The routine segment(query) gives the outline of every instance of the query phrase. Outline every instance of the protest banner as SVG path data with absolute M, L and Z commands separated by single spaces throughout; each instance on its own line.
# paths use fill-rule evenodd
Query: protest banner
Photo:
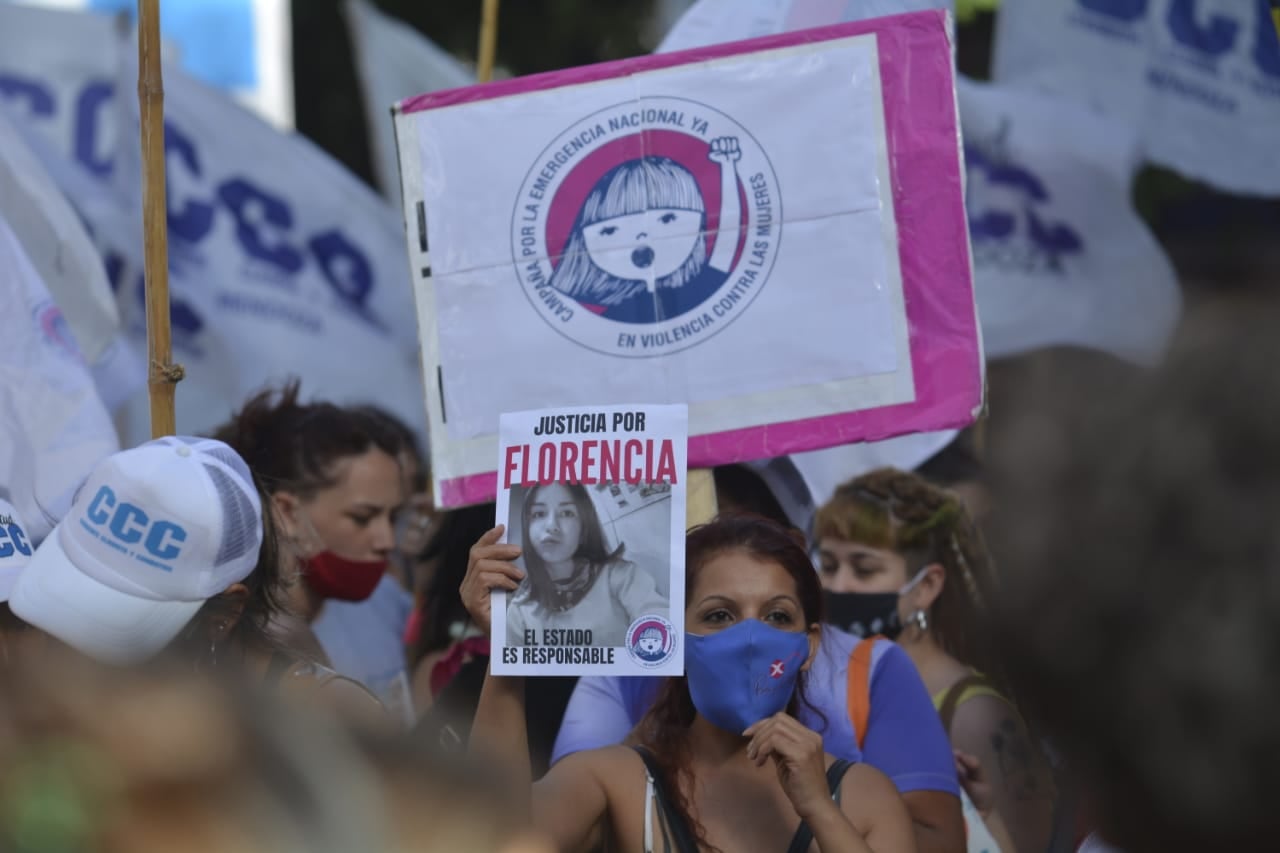
M 225 96 L 171 67 L 166 68 L 166 138 L 171 300 L 175 357 L 188 371 L 178 393 L 178 430 L 198 434 L 224 421 L 232 409 L 265 384 L 294 374 L 302 378 L 304 393 L 343 402 L 370 402 L 385 406 L 425 434 L 415 325 L 398 215 L 362 183 L 304 138 L 279 133 Z M 146 339 L 142 308 L 141 167 L 137 137 L 136 59 L 132 45 L 102 16 L 0 4 L 0 108 L 36 147 L 34 152 L 87 222 L 103 257 L 127 333 L 139 344 Z M 149 437 L 145 398 L 123 413 L 122 438 L 129 444 Z
M 501 411 L 645 399 L 690 405 L 690 465 L 703 467 L 970 423 L 982 403 L 982 369 L 962 195 L 953 74 L 945 13 L 928 12 L 661 56 L 653 56 L 426 95 L 399 104 L 397 122 L 411 265 L 416 277 L 437 500 L 445 507 L 491 499 L 497 484 L 492 462 Z
M 987 356 L 993 358 L 1013 356 L 1044 347 L 1066 345 L 1101 350 L 1135 363 L 1151 365 L 1161 358 L 1179 320 L 1182 299 L 1173 265 L 1131 203 L 1131 186 L 1140 164 L 1138 129 L 1072 102 L 998 84 L 986 84 L 959 78 L 958 91 L 968 174 L 967 201 L 977 294 Z
M 495 674 L 549 675 L 564 674 L 681 675 L 684 667 L 678 641 L 683 633 L 687 418 L 686 406 L 619 405 L 505 413 L 501 416 L 499 465 L 502 479 L 497 495 L 497 521 L 506 525 L 505 541 L 523 549 L 517 563 L 527 574 L 516 592 L 493 591 L 491 663 Z
M 1267 0 L 1044 0 L 1036 3 L 1007 3 L 998 15 L 993 80 L 1069 98 L 1140 129 L 1143 152 L 1148 159 L 1236 194 L 1280 195 L 1280 169 L 1276 168 L 1276 151 L 1280 149 L 1280 48 Z

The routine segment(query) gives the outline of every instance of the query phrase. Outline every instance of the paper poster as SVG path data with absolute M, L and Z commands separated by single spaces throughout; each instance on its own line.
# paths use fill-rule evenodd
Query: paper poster
M 494 592 L 492 672 L 504 675 L 679 675 L 683 673 L 683 635 L 687 408 L 679 405 L 621 405 L 503 413 L 499 430 L 501 486 L 497 494 L 497 521 L 506 525 L 505 541 L 523 548 L 517 563 L 527 574 L 515 593 Z
M 446 507 L 490 499 L 498 481 L 492 466 L 501 411 L 645 400 L 690 406 L 690 464 L 705 467 L 967 424 L 982 404 L 982 368 L 963 200 L 954 74 L 945 12 L 924 12 L 426 94 L 400 104 L 396 124 L 427 389 L 437 500 Z

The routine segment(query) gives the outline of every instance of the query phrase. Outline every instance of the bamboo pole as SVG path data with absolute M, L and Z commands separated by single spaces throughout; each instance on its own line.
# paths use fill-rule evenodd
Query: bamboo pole
M 686 483 L 686 529 L 709 522 L 716 516 L 718 509 L 713 473 L 710 469 L 690 469 L 688 473 Z
M 174 434 L 176 430 L 175 409 L 175 384 L 183 378 L 183 368 L 171 362 L 172 354 L 167 252 L 167 219 L 163 108 L 164 99 L 158 0 L 138 0 L 139 56 L 138 96 L 140 105 L 144 219 L 145 297 L 148 346 L 151 431 L 153 438 Z
M 484 0 L 479 39 L 477 78 L 479 82 L 489 82 L 492 78 L 496 52 L 497 32 L 499 5 L 500 0 Z

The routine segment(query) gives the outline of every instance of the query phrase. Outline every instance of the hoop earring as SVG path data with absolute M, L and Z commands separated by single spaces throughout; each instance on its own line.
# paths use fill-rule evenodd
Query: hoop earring
M 927 632 L 929 626 L 928 617 L 926 611 L 922 609 L 918 609 L 909 617 L 909 622 L 914 623 L 921 633 Z

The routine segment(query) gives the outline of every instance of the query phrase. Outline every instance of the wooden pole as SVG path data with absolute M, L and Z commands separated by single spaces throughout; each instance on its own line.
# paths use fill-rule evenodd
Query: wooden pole
M 498 17 L 500 0 L 484 0 L 479 40 L 477 78 L 479 82 L 488 82 L 492 79 L 496 50 Z
M 145 295 L 149 369 L 149 391 L 152 438 L 175 434 L 176 429 L 175 412 L 175 384 L 183 378 L 183 368 L 170 362 L 172 356 L 167 251 L 167 218 L 163 107 L 164 99 L 158 0 L 138 0 L 139 54 L 138 96 L 140 104 L 144 221 Z
M 686 529 L 709 522 L 716 516 L 718 509 L 713 473 L 710 469 L 689 469 L 686 482 Z

